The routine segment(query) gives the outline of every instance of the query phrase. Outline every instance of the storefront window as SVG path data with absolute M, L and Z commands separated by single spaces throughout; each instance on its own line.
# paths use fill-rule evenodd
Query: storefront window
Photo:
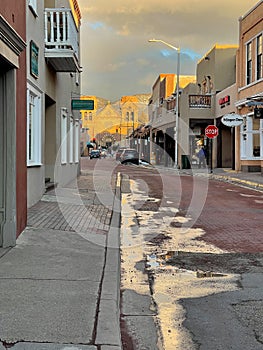
M 244 122 L 241 128 L 241 159 L 252 159 L 260 157 L 262 153 L 263 141 L 263 120 L 254 118 L 253 115 L 249 115 L 244 118 Z

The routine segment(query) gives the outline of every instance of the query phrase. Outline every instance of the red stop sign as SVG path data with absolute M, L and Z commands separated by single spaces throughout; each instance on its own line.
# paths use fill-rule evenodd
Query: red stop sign
M 208 125 L 205 130 L 205 135 L 209 138 L 214 138 L 218 136 L 218 128 L 214 125 Z

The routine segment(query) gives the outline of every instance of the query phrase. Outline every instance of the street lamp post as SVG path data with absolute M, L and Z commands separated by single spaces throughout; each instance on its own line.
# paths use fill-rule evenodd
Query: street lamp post
M 174 131 L 175 131 L 174 135 L 175 145 L 175 155 L 174 153 L 175 158 L 174 167 L 178 169 L 178 145 L 179 125 L 179 86 L 180 66 L 180 47 L 176 47 L 162 40 L 156 39 L 150 39 L 147 41 L 152 42 L 159 42 L 164 44 L 172 49 L 177 51 L 177 73 L 176 92 L 176 106 L 175 123 L 175 127 Z

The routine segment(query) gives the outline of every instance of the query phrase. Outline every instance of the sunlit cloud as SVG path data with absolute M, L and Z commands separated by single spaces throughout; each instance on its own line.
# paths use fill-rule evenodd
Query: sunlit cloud
M 141 66 L 145 66 L 149 65 L 149 60 L 147 60 L 143 58 L 137 58 L 136 61 L 137 64 Z
M 81 64 L 83 68 L 82 88 L 92 94 L 114 100 L 123 95 L 134 94 L 145 85 L 148 94 L 159 73 L 175 73 L 177 51 L 166 48 L 159 43 L 153 44 L 148 43 L 148 39 L 154 37 L 165 41 L 181 49 L 181 73 L 187 75 L 195 74 L 197 61 L 217 43 L 222 44 L 238 44 L 238 18 L 243 15 L 256 4 L 259 0 L 161 0 L 124 0 L 78 0 L 82 16 L 81 45 Z M 149 77 L 153 78 L 151 82 Z

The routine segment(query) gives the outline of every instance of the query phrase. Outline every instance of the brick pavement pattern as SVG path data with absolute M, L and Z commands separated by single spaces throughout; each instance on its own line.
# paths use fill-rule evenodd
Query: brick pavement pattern
M 101 202 L 98 194 L 108 189 L 103 184 L 95 189 L 94 190 L 93 175 L 92 171 L 85 171 L 85 173 L 81 175 L 75 180 L 63 188 L 58 190 L 54 189 L 46 193 L 39 202 L 28 209 L 28 227 L 53 229 L 58 230 L 76 232 L 90 232 L 100 234 L 106 234 L 109 230 L 112 214 L 112 205 L 106 205 Z
M 219 248 L 230 252 L 251 253 L 263 253 L 263 193 L 254 189 L 241 187 L 229 182 L 197 176 L 192 176 L 185 174 L 178 175 L 171 172 L 161 171 L 159 175 L 138 167 L 136 170 L 126 167 L 121 169 L 128 174 L 130 178 L 137 181 L 142 179 L 147 183 L 149 196 L 163 200 L 165 194 L 165 202 L 169 201 L 174 208 L 178 208 L 179 212 L 175 216 L 182 216 L 187 218 L 187 222 L 180 225 L 185 228 L 190 227 L 203 229 L 204 233 L 200 239 Z M 158 212 L 159 208 L 158 204 L 149 202 L 144 199 L 144 203 L 141 210 L 150 210 Z M 196 200 L 192 205 L 193 191 L 196 191 L 195 195 L 197 200 L 200 193 L 200 202 Z M 170 192 L 164 194 L 163 189 L 166 182 Z M 137 203 L 137 211 L 142 204 Z M 205 199 L 201 196 L 204 191 Z

